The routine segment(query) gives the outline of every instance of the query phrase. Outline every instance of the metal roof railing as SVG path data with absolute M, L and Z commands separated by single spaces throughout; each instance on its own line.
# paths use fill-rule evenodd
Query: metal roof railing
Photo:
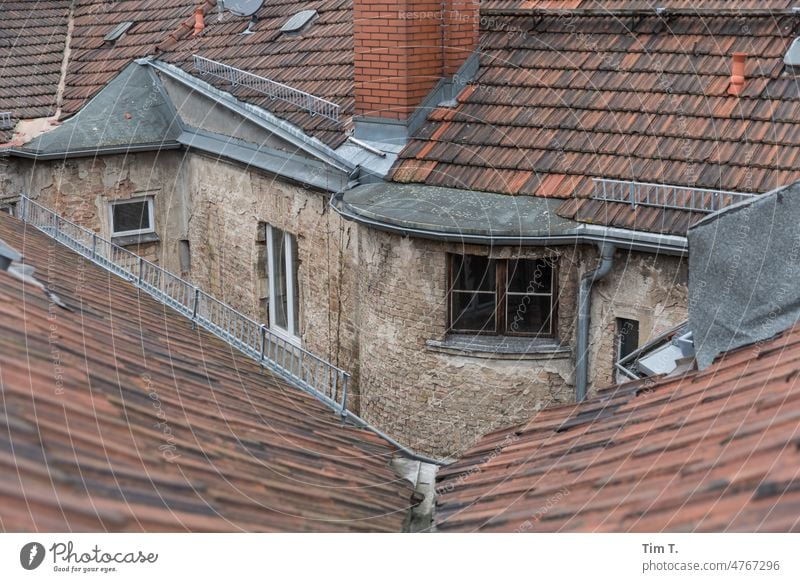
M 0 130 L 4 130 L 13 129 L 14 125 L 11 112 L 0 112 Z
M 347 410 L 347 394 L 350 374 L 276 334 L 267 327 L 244 315 L 195 286 L 166 270 L 76 224 L 69 221 L 25 196 L 20 196 L 18 215 L 21 219 L 87 259 L 126 280 L 213 334 L 299 387 L 310 393 L 345 417 L 354 416 Z
M 621 202 L 629 204 L 635 209 L 637 205 L 708 213 L 715 212 L 735 203 L 753 198 L 755 194 L 671 185 L 643 182 L 618 180 L 601 178 L 594 178 L 594 191 L 590 198 L 598 200 Z
M 273 99 L 278 99 L 308 111 L 313 115 L 319 115 L 339 123 L 339 105 L 281 83 L 242 70 L 198 55 L 193 55 L 195 69 L 204 75 L 209 75 L 229 82 L 235 86 L 243 86 L 268 96 Z

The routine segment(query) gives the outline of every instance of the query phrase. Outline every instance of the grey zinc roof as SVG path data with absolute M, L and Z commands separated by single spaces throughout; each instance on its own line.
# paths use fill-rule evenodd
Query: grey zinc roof
M 137 146 L 175 146 L 177 138 L 181 132 L 181 124 L 172 104 L 166 97 L 154 73 L 149 67 L 131 63 L 78 113 L 59 127 L 28 142 L 19 152 L 42 156 L 76 154 L 115 148 L 131 148 Z
M 559 200 L 521 196 L 514 197 L 460 189 L 426 186 L 417 184 L 375 183 L 360 186 L 344 193 L 341 202 L 345 210 L 364 218 L 403 229 L 455 235 L 472 235 L 497 237 L 544 237 L 571 234 L 579 223 L 558 216 L 554 210 L 561 204 Z

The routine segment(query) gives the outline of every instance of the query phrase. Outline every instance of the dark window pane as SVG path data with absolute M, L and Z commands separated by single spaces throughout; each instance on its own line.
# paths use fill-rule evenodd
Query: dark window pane
M 508 261 L 508 271 L 509 291 L 523 293 L 550 293 L 552 289 L 552 269 L 550 261 L 543 259 L 531 260 L 521 259 Z
M 618 346 L 618 359 L 622 359 L 637 349 L 639 345 L 639 322 L 631 319 L 617 318 L 617 324 Z
M 466 291 L 495 291 L 496 281 L 495 261 L 486 257 L 466 255 L 464 256 L 453 256 L 453 272 L 452 277 L 454 290 Z
M 452 329 L 458 331 L 472 331 L 495 332 L 495 293 L 480 293 L 458 292 L 453 291 L 451 295 L 452 309 Z
M 147 230 L 151 229 L 149 212 L 149 203 L 145 201 L 115 204 L 112 206 L 113 221 L 113 231 L 116 233 L 141 230 Z
M 273 295 L 271 299 L 274 303 L 275 321 L 271 323 L 281 328 L 288 330 L 288 299 L 285 248 L 284 244 L 285 240 L 284 231 L 274 227 L 271 229 L 272 241 L 272 256 L 273 272 L 272 291 Z
M 550 306 L 551 296 L 533 295 L 516 295 L 508 294 L 506 300 L 506 322 L 507 332 L 513 334 L 552 334 Z

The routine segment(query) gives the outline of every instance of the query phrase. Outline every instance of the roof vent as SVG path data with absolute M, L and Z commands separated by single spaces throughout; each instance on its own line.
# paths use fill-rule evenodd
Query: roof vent
M 784 57 L 784 64 L 791 67 L 800 67 L 800 37 L 794 40 L 789 47 Z
M 733 54 L 732 69 L 728 91 L 728 95 L 739 96 L 744 88 L 745 80 L 745 65 L 747 54 L 742 52 L 737 52 Z
M 103 38 L 105 42 L 115 42 L 125 34 L 130 28 L 134 23 L 133 21 L 124 21 L 119 24 Z
M 13 121 L 11 112 L 0 112 L 0 130 L 4 130 L 13 129 L 14 125 L 15 125 Z
M 281 32 L 286 33 L 298 33 L 312 21 L 318 14 L 316 10 L 304 10 L 290 17 L 280 29 Z

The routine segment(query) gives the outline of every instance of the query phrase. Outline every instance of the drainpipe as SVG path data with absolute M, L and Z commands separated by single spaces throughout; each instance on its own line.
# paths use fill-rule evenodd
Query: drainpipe
M 600 252 L 600 262 L 596 269 L 583 275 L 580 282 L 578 299 L 577 346 L 576 381 L 576 401 L 580 402 L 586 399 L 588 379 L 588 346 L 590 323 L 591 292 L 594 283 L 606 277 L 612 268 L 615 249 L 614 244 L 600 243 L 598 247 Z

